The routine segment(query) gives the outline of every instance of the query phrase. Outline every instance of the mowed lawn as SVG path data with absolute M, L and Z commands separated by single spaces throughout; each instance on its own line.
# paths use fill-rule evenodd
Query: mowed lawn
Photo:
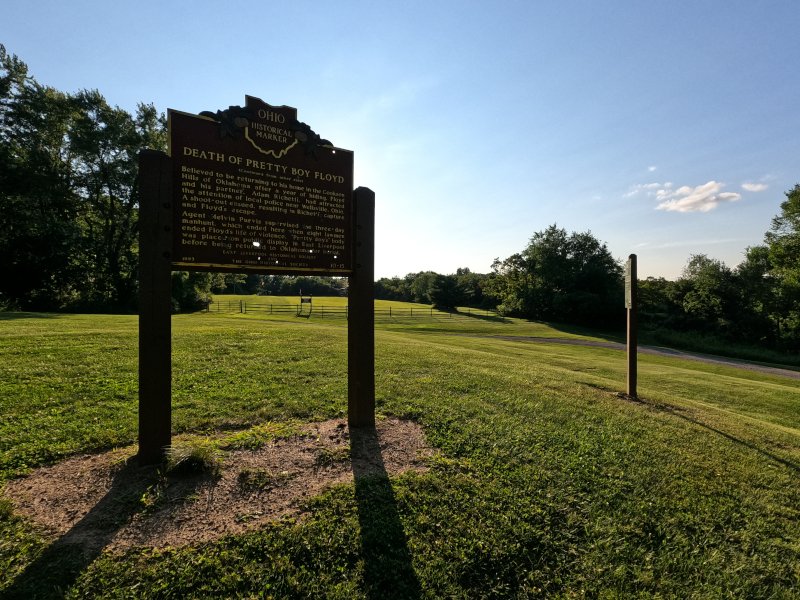
M 0 595 L 46 593 L 56 583 L 67 597 L 160 598 L 212 597 L 381 598 L 691 597 L 800 598 L 800 381 L 731 367 L 645 355 L 640 356 L 638 403 L 619 397 L 625 386 L 625 354 L 609 349 L 499 339 L 491 336 L 573 337 L 540 323 L 440 317 L 379 322 L 376 334 L 377 414 L 418 420 L 437 452 L 426 472 L 336 487 L 307 502 L 302 518 L 281 520 L 259 530 L 194 546 L 99 553 L 63 568 L 45 536 L 4 501 L 0 505 Z M 137 411 L 137 318 L 128 316 L 0 314 L 0 476 L 4 481 L 76 453 L 99 451 L 135 443 Z M 346 416 L 346 329 L 344 320 L 213 312 L 173 317 L 173 431 L 200 436 L 219 431 L 245 430 L 268 421 L 311 421 Z

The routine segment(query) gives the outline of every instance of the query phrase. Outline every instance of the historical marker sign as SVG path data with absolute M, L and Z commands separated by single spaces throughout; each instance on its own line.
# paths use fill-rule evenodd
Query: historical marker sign
M 374 193 L 366 187 L 353 190 L 353 152 L 335 148 L 296 119 L 296 109 L 286 106 L 274 107 L 248 95 L 245 106 L 197 115 L 169 110 L 170 155 L 145 149 L 139 156 L 140 201 L 139 338 L 139 459 L 146 464 L 161 461 L 171 440 L 171 269 L 270 273 L 348 275 L 348 422 L 351 427 L 374 426 Z
M 247 96 L 245 107 L 230 106 L 228 110 L 196 115 L 169 110 L 170 151 L 173 167 L 173 267 L 181 269 L 244 272 L 347 275 L 352 271 L 352 239 L 353 152 L 334 147 L 298 120 L 296 109 L 285 106 L 272 106 L 255 97 Z

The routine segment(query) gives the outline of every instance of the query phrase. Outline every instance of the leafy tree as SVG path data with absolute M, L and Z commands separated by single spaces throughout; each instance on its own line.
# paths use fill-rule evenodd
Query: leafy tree
M 497 308 L 502 313 L 524 316 L 536 314 L 535 289 L 534 277 L 527 262 L 521 254 L 516 253 L 501 262 L 498 257 L 491 263 L 494 276 L 488 283 L 487 290 L 490 295 L 499 301 Z
M 379 279 L 375 285 L 375 298 L 382 299 L 415 302 L 430 303 L 445 309 L 468 305 L 473 306 L 493 307 L 497 305 L 492 297 L 485 293 L 489 275 L 470 272 L 469 268 L 458 268 L 455 274 L 443 275 L 429 271 L 408 274 L 403 278 L 396 277 Z
M 434 271 L 427 271 L 406 275 L 406 280 L 409 281 L 409 287 L 411 296 L 410 300 L 419 303 L 427 303 L 431 302 L 430 292 L 434 281 L 437 275 Z
M 467 294 L 456 276 L 452 275 L 438 275 L 437 273 L 431 282 L 428 294 L 431 302 L 435 308 L 442 310 L 454 310 L 457 306 L 465 304 Z
M 466 305 L 487 308 L 497 306 L 492 298 L 485 294 L 485 289 L 490 275 L 472 272 L 469 268 L 459 268 L 456 272 L 455 276 L 464 296 L 460 303 Z
M 223 294 L 234 294 L 247 293 L 246 285 L 248 276 L 242 273 L 215 273 L 215 277 L 212 280 L 211 288 L 213 292 Z
M 77 257 L 84 272 L 93 274 L 81 282 L 84 302 L 92 306 L 116 308 L 131 308 L 137 285 L 138 246 L 138 193 L 137 180 L 139 151 L 144 148 L 162 149 L 166 147 L 165 123 L 152 105 L 140 104 L 134 117 L 120 108 L 110 107 L 98 91 L 82 91 L 74 97 L 78 107 L 77 117 L 70 131 L 71 169 L 74 175 L 74 188 L 82 202 L 79 221 L 82 233 L 81 255 Z
M 652 324 L 659 326 L 673 324 L 677 316 L 682 312 L 682 308 L 674 300 L 676 283 L 661 277 L 648 277 L 638 282 L 639 318 L 641 324 Z
M 346 295 L 346 280 L 341 278 L 337 278 L 317 276 L 301 276 L 299 277 L 286 279 L 287 283 L 291 285 L 291 292 L 286 288 L 286 294 L 292 293 L 297 294 L 325 296 L 341 296 Z
M 410 301 L 411 297 L 410 284 L 408 280 L 404 278 L 394 277 L 392 278 L 382 278 L 375 282 L 375 297 L 379 299 L 403 301 Z
M 52 309 L 68 303 L 75 298 L 74 281 L 77 269 L 72 259 L 72 251 L 81 236 L 76 220 L 80 203 L 72 188 L 72 177 L 67 160 L 70 155 L 68 133 L 76 111 L 75 105 L 67 95 L 39 84 L 29 75 L 26 65 L 0 45 L 0 256 L 0 295 L 5 301 L 25 308 Z
M 136 291 L 138 198 L 136 185 L 138 152 L 143 148 L 164 148 L 166 140 L 164 121 L 151 105 L 140 105 L 134 117 L 119 108 L 111 108 L 96 90 L 70 95 L 39 84 L 29 75 L 26 65 L 0 45 L 0 223 L 0 251 L 4 259 L 0 268 L 0 295 L 4 302 L 35 309 L 83 308 L 120 310 L 132 308 Z
M 178 271 L 172 273 L 171 281 L 172 295 L 172 312 L 192 312 L 206 308 L 212 299 L 211 294 L 212 285 L 214 281 L 214 274 L 207 272 L 194 272 Z
M 297 295 L 301 293 L 305 295 L 334 296 L 344 296 L 347 292 L 347 280 L 343 278 L 320 276 L 296 276 L 269 275 L 259 277 L 258 289 L 257 293 L 264 295 Z
M 771 262 L 775 270 L 789 283 L 800 286 L 800 183 L 785 194 L 787 199 L 781 205 L 781 213 L 773 218 L 770 231 L 766 233 L 765 238 Z
M 776 313 L 777 309 L 776 281 L 773 271 L 768 248 L 764 246 L 755 246 L 747 249 L 745 259 L 734 271 L 735 300 L 731 312 L 731 320 L 735 325 L 736 338 L 747 341 L 762 343 L 769 346 L 774 346 L 778 337 Z
M 686 284 L 686 291 L 682 299 L 682 305 L 691 325 L 696 329 L 715 330 L 726 330 L 730 325 L 729 314 L 734 303 L 735 295 L 731 270 L 722 262 L 702 254 L 691 256 L 689 261 L 683 272 L 681 278 Z
M 774 218 L 770 229 L 765 236 L 769 259 L 776 282 L 775 315 L 779 336 L 783 342 L 793 349 L 800 347 L 800 183 L 786 193 L 786 199 L 781 205 L 781 213 Z
M 554 225 L 541 232 L 535 233 L 525 250 L 502 261 L 496 260 L 493 265 L 495 277 L 489 286 L 490 293 L 503 301 L 499 308 L 506 312 L 530 318 L 591 324 L 605 326 L 621 324 L 622 313 L 622 267 L 612 256 L 605 245 L 597 240 L 590 232 L 568 234 L 565 230 Z
M 680 278 L 674 282 L 652 277 L 639 282 L 640 322 L 644 328 L 663 332 L 667 330 L 694 332 L 710 335 L 725 341 L 773 347 L 779 346 L 783 335 L 783 347 L 788 349 L 787 340 L 791 328 L 788 324 L 786 307 L 780 305 L 779 282 L 772 264 L 768 246 L 755 246 L 747 249 L 744 261 L 732 271 L 722 262 L 704 255 L 691 256 Z

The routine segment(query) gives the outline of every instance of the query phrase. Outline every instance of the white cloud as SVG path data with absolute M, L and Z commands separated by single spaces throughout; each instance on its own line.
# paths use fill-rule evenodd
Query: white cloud
M 649 172 L 653 172 L 657 170 L 657 166 L 653 165 L 651 166 L 649 166 L 648 169 Z
M 741 186 L 745 191 L 752 192 L 759 192 L 764 191 L 769 188 L 767 184 L 762 183 L 745 182 Z
M 697 187 L 683 186 L 674 191 L 668 190 L 659 190 L 656 194 L 657 198 L 661 201 L 656 208 L 662 210 L 680 212 L 707 212 L 713 210 L 723 202 L 733 202 L 741 199 L 741 194 L 733 192 L 721 192 L 724 184 L 713 180 Z
M 724 184 L 713 180 L 702 185 L 694 187 L 684 186 L 674 189 L 673 182 L 655 182 L 633 185 L 623 197 L 627 198 L 642 195 L 657 199 L 659 203 L 656 208 L 662 210 L 680 212 L 707 212 L 716 208 L 723 202 L 734 202 L 741 199 L 741 194 L 734 192 L 723 192 Z
M 657 199 L 659 203 L 656 208 L 660 210 L 683 212 L 707 212 L 716 208 L 720 203 L 737 201 L 741 199 L 741 194 L 734 192 L 723 192 L 724 184 L 712 180 L 702 185 L 694 187 L 684 186 L 674 189 L 672 182 L 660 183 L 656 182 L 633 185 L 624 196 L 626 198 L 641 195 Z
M 633 185 L 625 195 L 624 193 L 624 197 L 632 197 L 644 193 L 649 196 L 656 196 L 665 190 L 669 190 L 672 186 L 671 182 L 660 183 L 654 182 L 653 183 L 639 184 Z
M 667 182 L 653 193 L 658 199 L 662 199 L 669 196 L 672 192 L 672 182 Z

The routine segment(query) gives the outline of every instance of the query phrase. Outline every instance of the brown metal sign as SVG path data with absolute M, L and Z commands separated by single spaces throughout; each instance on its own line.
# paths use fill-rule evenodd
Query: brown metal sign
M 353 152 L 334 147 L 298 120 L 296 109 L 286 106 L 272 106 L 255 97 L 247 96 L 245 107 L 231 106 L 226 110 L 195 115 L 172 110 L 168 112 L 170 146 L 173 168 L 173 243 L 172 266 L 179 269 L 245 272 L 346 275 L 352 272 L 351 230 L 353 183 Z

